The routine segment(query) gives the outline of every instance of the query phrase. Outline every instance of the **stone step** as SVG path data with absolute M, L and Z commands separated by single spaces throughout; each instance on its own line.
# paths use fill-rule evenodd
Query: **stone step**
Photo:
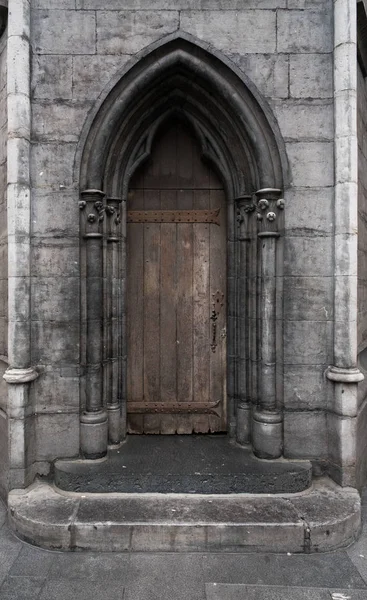
M 303 493 L 278 495 L 238 494 L 192 494 L 90 494 L 62 492 L 44 481 L 37 482 L 25 490 L 10 491 L 8 508 L 11 527 L 19 537 L 31 543 L 51 550 L 130 551 L 177 551 L 280 552 L 305 553 L 329 551 L 352 543 L 359 533 L 361 517 L 359 493 L 352 488 L 341 488 L 326 478 L 315 480 L 310 489 Z
M 60 460 L 55 462 L 55 483 L 62 490 L 80 492 L 169 493 L 217 494 L 236 493 L 293 493 L 303 491 L 310 486 L 312 478 L 312 467 L 310 461 L 274 460 L 269 461 L 257 459 L 250 449 L 237 446 L 227 435 L 179 435 L 173 436 L 150 435 L 129 435 L 119 449 L 111 450 L 105 460 L 95 461 L 71 460 Z

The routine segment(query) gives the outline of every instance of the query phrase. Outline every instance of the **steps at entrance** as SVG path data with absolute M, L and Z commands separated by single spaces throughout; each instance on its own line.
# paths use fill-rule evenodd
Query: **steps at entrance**
M 45 482 L 37 482 L 26 490 L 11 490 L 8 501 L 9 522 L 16 534 L 30 543 L 50 549 L 77 551 L 83 550 L 100 551 L 135 551 L 139 552 L 160 551 L 282 552 L 303 553 L 329 551 L 353 542 L 360 530 L 360 499 L 357 491 L 349 488 L 341 488 L 326 478 L 314 482 L 310 489 L 299 494 L 269 495 L 234 494 L 230 495 L 132 494 L 88 494 L 61 492 Z
M 257 459 L 249 449 L 245 449 L 233 443 L 226 435 L 160 436 L 130 435 L 120 449 L 110 451 L 107 458 L 100 461 L 60 460 L 55 463 L 55 485 L 65 491 L 93 493 L 166 493 L 188 494 L 295 493 L 306 489 L 311 485 L 312 470 L 310 461 L 289 461 L 285 460 L 267 461 Z

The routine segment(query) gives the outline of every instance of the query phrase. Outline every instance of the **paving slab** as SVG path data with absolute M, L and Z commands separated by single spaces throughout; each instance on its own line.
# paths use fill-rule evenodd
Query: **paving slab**
M 192 600 L 205 600 L 205 589 L 200 555 L 186 554 L 174 555 L 170 554 L 160 555 L 139 554 L 131 556 L 129 572 L 129 577 L 124 600 Z
M 366 600 L 366 592 L 361 590 L 337 589 L 308 589 L 293 587 L 258 586 L 231 584 L 221 584 L 211 583 L 206 585 L 206 600 Z
M 55 462 L 55 483 L 60 489 L 77 492 L 104 493 L 122 492 L 127 493 L 190 493 L 195 494 L 248 493 L 295 493 L 306 489 L 311 485 L 312 469 L 309 461 L 289 461 L 285 460 L 263 461 L 256 458 L 251 451 L 230 441 L 229 437 L 224 435 L 193 436 L 158 436 L 130 435 L 119 449 L 110 451 L 105 461 L 61 460 Z
M 56 554 L 48 551 L 35 548 L 27 545 L 23 545 L 10 570 L 9 574 L 10 576 L 35 577 L 45 577 L 48 575 L 51 566 L 56 557 Z
M 313 554 L 308 556 L 267 554 L 255 555 L 208 555 L 203 558 L 204 577 L 206 582 L 247 584 L 289 586 L 312 588 L 316 587 L 323 588 L 333 587 L 364 589 L 367 599 L 367 586 L 354 565 L 346 553 L 345 551 L 317 555 Z
M 129 556 L 118 553 L 111 554 L 107 553 L 57 553 L 54 557 L 53 563 L 49 573 L 49 579 L 65 579 L 70 581 L 81 579 L 87 579 L 91 581 L 104 581 L 125 582 L 127 579 Z
M 13 577 L 9 576 L 5 580 L 0 588 L 0 596 L 1 600 L 38 600 L 42 588 L 45 582 L 45 579 L 41 577 Z
M 119 583 L 111 581 L 107 585 L 105 581 L 100 582 L 85 579 L 72 581 L 60 580 L 48 580 L 44 586 L 38 600 L 122 600 L 124 595 L 124 587 Z

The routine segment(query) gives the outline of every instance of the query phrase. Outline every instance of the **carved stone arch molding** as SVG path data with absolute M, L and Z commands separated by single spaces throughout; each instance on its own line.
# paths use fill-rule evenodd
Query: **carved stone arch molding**
M 269 109 L 241 74 L 212 53 L 187 39 L 176 37 L 157 46 L 129 69 L 108 94 L 91 123 L 80 154 L 82 302 L 83 334 L 81 363 L 85 366 L 81 402 L 81 449 L 84 456 L 98 458 L 106 453 L 108 443 L 117 445 L 125 435 L 125 343 L 124 312 L 126 200 L 130 180 L 135 171 L 150 155 L 155 135 L 165 121 L 173 117 L 187 123 L 199 143 L 203 160 L 209 161 L 223 182 L 228 204 L 228 270 L 231 274 L 228 284 L 230 314 L 235 315 L 228 333 L 228 393 L 229 431 L 242 444 L 252 443 L 257 455 L 264 458 L 277 458 L 282 452 L 281 380 L 281 348 L 274 343 L 282 337 L 279 331 L 281 305 L 276 306 L 282 265 L 277 259 L 283 212 L 282 190 L 287 181 L 288 171 L 283 142 Z

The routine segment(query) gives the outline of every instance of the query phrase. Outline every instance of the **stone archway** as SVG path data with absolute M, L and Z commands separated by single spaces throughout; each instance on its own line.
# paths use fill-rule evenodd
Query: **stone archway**
M 171 118 L 178 118 L 189 124 L 199 145 L 202 157 L 218 174 L 223 184 L 227 200 L 228 254 L 228 318 L 227 347 L 228 359 L 227 382 L 229 431 L 242 444 L 252 443 L 256 453 L 263 458 L 276 458 L 282 453 L 282 416 L 277 390 L 280 373 L 277 356 L 283 350 L 274 344 L 280 325 L 280 305 L 276 306 L 277 286 L 279 291 L 281 267 L 276 260 L 279 233 L 282 228 L 282 200 L 283 176 L 281 144 L 257 100 L 237 74 L 215 56 L 186 40 L 178 38 L 160 46 L 130 69 L 104 100 L 88 133 L 82 156 L 80 178 L 82 292 L 83 312 L 81 363 L 86 367 L 82 385 L 81 445 L 83 455 L 91 458 L 105 455 L 108 436 L 110 443 L 118 443 L 126 433 L 126 310 L 125 293 L 126 271 L 126 201 L 131 177 L 150 157 L 155 137 L 163 122 Z

